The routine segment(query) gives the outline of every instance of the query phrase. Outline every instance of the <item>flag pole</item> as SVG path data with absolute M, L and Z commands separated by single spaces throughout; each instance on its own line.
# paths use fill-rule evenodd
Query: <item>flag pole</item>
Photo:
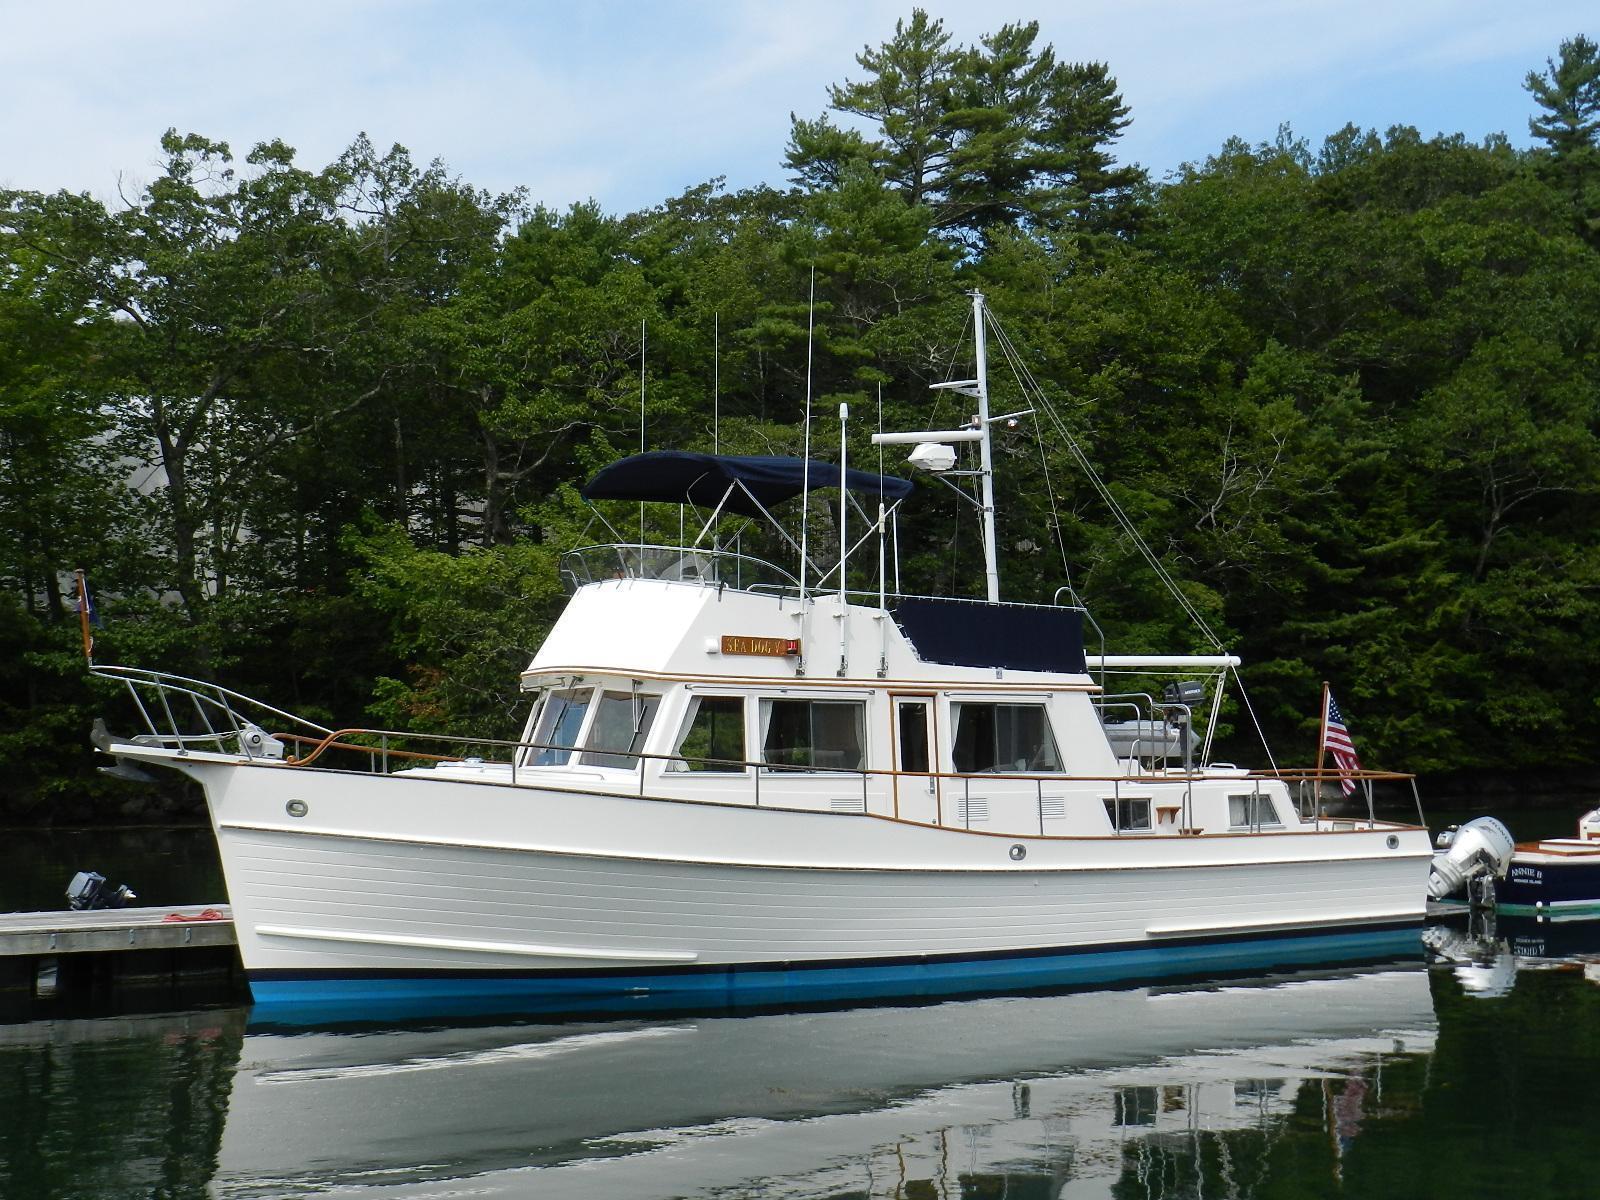
M 78 598 L 78 608 L 83 650 L 86 663 L 92 666 L 92 657 L 93 641 L 90 629 L 89 605 L 85 571 L 80 568 L 74 571 Z
M 1329 685 L 1328 681 L 1323 681 L 1316 769 L 1320 791 L 1321 775 L 1323 767 L 1326 743 Z
M 1328 681 L 1323 680 L 1319 734 L 1315 775 L 1316 806 L 1320 814 L 1322 801 L 1323 772 L 1326 744 L 1328 705 L 1330 690 Z

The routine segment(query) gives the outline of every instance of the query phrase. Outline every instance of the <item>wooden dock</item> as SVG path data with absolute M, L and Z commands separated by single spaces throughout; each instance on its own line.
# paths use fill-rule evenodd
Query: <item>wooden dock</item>
M 0 1021 L 17 1021 L 62 1012 L 123 1011 L 184 1002 L 183 993 L 196 989 L 219 1000 L 242 993 L 231 910 L 226 904 L 165 907 L 19 913 L 0 913 Z

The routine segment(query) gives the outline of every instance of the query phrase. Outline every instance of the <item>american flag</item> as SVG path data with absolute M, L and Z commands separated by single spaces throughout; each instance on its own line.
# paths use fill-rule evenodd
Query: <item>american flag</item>
M 1354 772 L 1362 770 L 1361 763 L 1338 706 L 1330 691 L 1326 696 L 1326 709 L 1324 723 L 1323 745 L 1341 772 Z M 1339 780 L 1345 796 L 1352 795 L 1356 789 L 1356 782 L 1344 773 Z

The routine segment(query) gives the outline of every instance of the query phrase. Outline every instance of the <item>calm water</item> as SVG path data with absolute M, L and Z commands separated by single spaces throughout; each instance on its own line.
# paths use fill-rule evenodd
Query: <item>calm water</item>
M 0 1195 L 10 1197 L 674 1197 L 917 1198 L 1039 1197 L 1575 1197 L 1600 1195 L 1591 1155 L 1600 1101 L 1600 930 L 1505 925 L 1491 938 L 1439 926 L 1430 934 L 1454 961 L 1411 961 L 1212 984 L 782 1014 L 297 1033 L 250 1027 L 247 1009 L 0 1026 Z
M 811 1200 L 1120 1197 L 1600 1197 L 1592 1153 L 1600 1105 L 1600 924 L 1501 923 L 1495 929 L 1432 926 L 1416 955 L 1400 961 L 1212 983 L 815 1012 L 299 1032 L 252 1026 L 248 1008 L 0 1025 L 0 1198 L 142 1197 L 443 1199 L 449 1197 L 790 1197 Z
M 42 911 L 66 908 L 65 887 L 78 870 L 93 870 L 105 876 L 111 884 L 126 884 L 138 894 L 137 904 L 154 906 L 203 904 L 227 899 L 214 838 L 209 827 L 154 827 L 131 829 L 0 829 L 0 911 Z

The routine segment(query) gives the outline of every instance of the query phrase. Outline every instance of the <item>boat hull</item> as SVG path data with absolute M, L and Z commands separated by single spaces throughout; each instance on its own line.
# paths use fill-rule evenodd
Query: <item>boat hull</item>
M 1523 915 L 1551 913 L 1600 917 L 1600 845 L 1550 852 L 1534 847 L 1526 850 L 1520 846 L 1511 859 L 1506 876 L 1496 886 L 1496 907 L 1503 912 Z
M 976 834 L 851 814 L 663 801 L 637 796 L 190 760 L 186 767 L 206 785 L 248 978 L 262 1019 L 372 1019 L 409 1012 L 592 1010 L 647 1003 L 696 1008 L 950 994 L 1198 974 L 1404 952 L 1423 916 L 1422 885 L 1430 853 L 1425 831 L 1403 829 L 1226 837 L 1049 838 Z

